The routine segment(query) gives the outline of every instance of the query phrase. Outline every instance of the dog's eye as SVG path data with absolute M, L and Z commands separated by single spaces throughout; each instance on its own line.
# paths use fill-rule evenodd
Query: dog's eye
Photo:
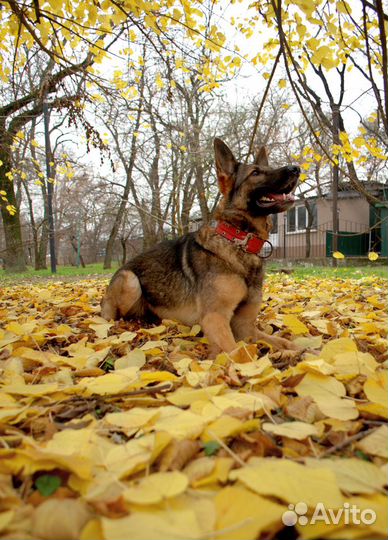
M 258 176 L 260 173 L 260 171 L 256 170 L 255 170 L 250 174 L 253 176 Z

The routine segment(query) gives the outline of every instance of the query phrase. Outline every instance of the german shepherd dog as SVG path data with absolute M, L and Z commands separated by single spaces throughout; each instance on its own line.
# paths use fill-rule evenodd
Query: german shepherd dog
M 150 312 L 161 319 L 165 318 L 177 320 L 187 325 L 200 324 L 210 346 L 210 357 L 221 351 L 230 352 L 236 348 L 238 340 L 251 341 L 264 340 L 277 348 L 293 349 L 292 343 L 286 339 L 270 336 L 258 330 L 255 323 L 260 307 L 264 274 L 263 258 L 259 256 L 259 250 L 268 238 L 272 225 L 270 214 L 284 212 L 294 204 L 294 194 L 301 168 L 293 165 L 274 169 L 269 166 L 266 149 L 262 147 L 251 165 L 238 162 L 231 151 L 223 141 L 217 138 L 214 142 L 216 168 L 219 187 L 222 197 L 215 216 L 218 221 L 217 227 L 205 225 L 195 232 L 189 233 L 177 239 L 164 241 L 128 262 L 114 274 L 103 298 L 101 316 L 108 320 L 121 318 L 129 319 L 142 318 Z

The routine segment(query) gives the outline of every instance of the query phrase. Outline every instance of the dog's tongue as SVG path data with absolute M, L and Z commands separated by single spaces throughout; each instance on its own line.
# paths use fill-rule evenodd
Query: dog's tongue
M 269 197 L 274 200 L 282 202 L 283 201 L 294 201 L 295 199 L 294 195 L 292 193 L 286 194 L 282 193 L 284 194 L 270 194 Z

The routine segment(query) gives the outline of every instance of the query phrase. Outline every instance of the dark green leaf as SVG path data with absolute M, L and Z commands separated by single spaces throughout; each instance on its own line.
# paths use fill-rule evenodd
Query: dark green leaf
M 42 475 L 35 481 L 35 485 L 37 489 L 41 495 L 47 497 L 55 493 L 61 485 L 62 481 L 60 477 L 53 475 Z
M 370 462 L 371 460 L 369 456 L 367 454 L 360 450 L 357 450 L 354 452 L 355 456 L 356 456 L 363 460 L 368 461 Z
M 115 362 L 114 358 L 109 358 L 105 360 L 101 367 L 104 371 L 108 372 L 114 369 Z
M 221 445 L 216 441 L 210 441 L 206 443 L 204 443 L 204 451 L 206 456 L 210 456 L 216 454 L 221 447 Z

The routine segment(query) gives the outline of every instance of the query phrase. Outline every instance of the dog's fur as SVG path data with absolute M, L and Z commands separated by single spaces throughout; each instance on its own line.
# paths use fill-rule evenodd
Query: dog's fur
M 229 352 L 236 348 L 236 341 L 264 339 L 279 348 L 289 348 L 289 342 L 280 338 L 269 336 L 257 330 L 255 323 L 260 307 L 264 274 L 263 261 L 258 255 L 248 253 L 241 247 L 218 234 L 212 226 L 205 225 L 196 232 L 187 234 L 175 240 L 164 241 L 128 262 L 113 276 L 102 301 L 101 315 L 108 320 L 122 317 L 127 319 L 143 317 L 150 312 L 158 317 L 178 320 L 187 325 L 200 324 L 209 342 L 213 355 L 220 351 Z M 261 148 L 254 163 L 250 165 L 239 163 L 225 144 L 219 139 L 215 139 L 215 157 L 218 181 L 222 199 L 216 214 L 216 218 L 267 240 L 272 224 L 270 215 L 287 210 L 292 204 L 291 199 L 281 200 L 279 194 L 292 192 L 296 186 L 300 171 L 298 167 L 292 166 L 273 169 L 269 167 L 265 148 Z M 269 194 L 278 194 L 276 200 L 260 200 Z

